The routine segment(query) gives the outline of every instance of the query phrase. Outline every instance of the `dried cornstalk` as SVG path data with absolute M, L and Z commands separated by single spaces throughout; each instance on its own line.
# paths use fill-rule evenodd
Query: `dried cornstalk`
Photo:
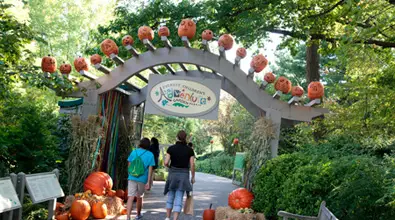
M 274 126 L 271 120 L 262 117 L 257 121 L 255 122 L 253 131 L 250 137 L 250 142 L 252 143 L 250 147 L 247 152 L 247 160 L 245 176 L 245 180 L 246 180 L 245 184 L 246 188 L 251 190 L 254 178 L 257 173 L 264 163 L 270 158 L 271 154 L 270 150 L 271 144 L 270 145 L 271 140 L 275 137 L 275 131 Z

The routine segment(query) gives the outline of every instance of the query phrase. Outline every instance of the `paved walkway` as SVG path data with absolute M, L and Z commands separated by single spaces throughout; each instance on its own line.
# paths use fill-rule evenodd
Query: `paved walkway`
M 208 208 L 211 202 L 214 209 L 219 206 L 227 206 L 227 202 L 228 194 L 232 191 L 237 188 L 237 187 L 232 184 L 231 180 L 225 178 L 219 177 L 212 175 L 200 173 L 196 173 L 196 182 L 194 186 L 194 206 L 195 216 L 187 216 L 182 214 L 179 219 L 182 220 L 202 219 L 203 210 Z M 164 220 L 166 216 L 166 211 L 165 206 L 167 197 L 163 196 L 163 191 L 165 182 L 154 182 L 154 186 L 152 187 L 151 191 L 146 193 L 144 200 L 144 205 L 143 210 L 144 216 L 143 220 Z M 121 216 L 116 219 L 126 219 L 126 216 Z

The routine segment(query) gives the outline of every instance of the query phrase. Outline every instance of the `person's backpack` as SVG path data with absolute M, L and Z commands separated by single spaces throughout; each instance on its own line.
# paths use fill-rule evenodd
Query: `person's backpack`
M 130 162 L 130 166 L 128 167 L 128 171 L 130 175 L 135 177 L 139 177 L 143 175 L 144 175 L 145 171 L 145 167 L 143 159 L 140 157 L 147 152 L 148 151 L 146 151 L 139 156 L 136 150 L 136 154 L 137 156 Z

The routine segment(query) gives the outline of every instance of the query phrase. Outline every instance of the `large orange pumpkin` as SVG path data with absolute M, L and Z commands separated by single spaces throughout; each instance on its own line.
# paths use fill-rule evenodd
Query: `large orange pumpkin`
M 85 220 L 89 218 L 91 212 L 91 208 L 88 202 L 84 200 L 75 200 L 72 204 L 70 211 L 72 219 L 75 220 Z
M 41 67 L 43 72 L 55 73 L 57 67 L 57 63 L 55 58 L 49 55 L 42 58 Z
M 84 191 L 91 190 L 92 193 L 96 195 L 105 195 L 106 190 L 111 190 L 113 185 L 113 182 L 111 178 L 107 173 L 101 172 L 93 172 L 85 179 L 84 184 Z
M 122 199 L 124 199 L 125 192 L 124 191 L 119 189 L 120 190 L 116 190 L 116 196 Z
M 292 97 L 293 96 L 299 97 L 303 96 L 304 92 L 304 89 L 300 86 L 293 86 L 291 90 Z
M 123 37 L 122 40 L 122 44 L 123 46 L 132 45 L 134 44 L 134 40 L 132 36 L 128 35 L 127 35 Z
M 92 214 L 94 218 L 98 219 L 102 219 L 106 218 L 108 212 L 106 204 L 105 204 L 102 202 L 96 202 L 98 203 L 94 203 L 92 207 Z
M 91 56 L 90 59 L 91 64 L 96 65 L 96 64 L 100 64 L 102 62 L 102 58 L 99 54 L 95 54 Z
M 145 39 L 147 39 L 151 41 L 154 39 L 154 33 L 153 31 L 150 27 L 146 26 L 141 26 L 138 30 L 138 37 L 142 42 Z
M 70 73 L 72 69 L 71 65 L 69 64 L 63 63 L 60 67 L 59 69 L 62 75 L 63 74 L 70 74 Z
M 55 219 L 58 220 L 69 220 L 69 213 L 68 212 L 64 212 L 66 213 L 59 214 L 55 216 Z
M 192 39 L 196 33 L 196 26 L 195 22 L 190 19 L 183 19 L 180 24 L 178 29 L 178 33 L 179 37 L 181 37 L 185 36 L 189 39 Z
M 101 50 L 108 58 L 112 54 L 118 55 L 119 52 L 118 47 L 114 41 L 110 39 L 105 39 L 101 44 Z
M 247 54 L 247 53 L 246 49 L 241 47 L 242 48 L 238 48 L 236 51 L 236 55 L 241 58 L 245 58 Z
M 266 57 L 261 54 L 257 54 L 259 55 L 254 56 L 250 64 L 250 67 L 254 69 L 257 73 L 261 72 L 267 65 L 268 63 L 268 59 L 267 61 Z
M 250 208 L 252 204 L 252 202 L 254 198 L 253 194 L 246 189 L 244 188 L 239 188 L 230 193 L 228 199 L 228 204 L 231 208 L 235 209 Z
M 314 81 L 310 83 L 308 87 L 308 95 L 309 99 L 313 100 L 314 99 L 319 99 L 323 97 L 324 95 L 324 86 L 318 81 Z
M 215 211 L 216 210 L 212 209 L 212 205 L 211 203 L 209 209 L 204 210 L 203 216 L 203 220 L 215 220 Z
M 88 63 L 86 61 L 83 57 L 79 57 L 74 60 L 74 66 L 77 72 L 80 72 L 81 70 L 88 71 L 89 67 L 88 68 Z
M 165 26 L 161 26 L 159 29 L 158 34 L 160 37 L 165 36 L 167 37 L 170 36 L 170 32 L 168 28 Z
M 275 86 L 274 86 L 277 91 L 281 91 L 283 94 L 287 94 L 291 91 L 292 85 L 291 81 L 289 80 L 285 77 L 284 76 L 280 76 L 276 82 L 275 81 Z
M 202 39 L 205 40 L 209 41 L 213 39 L 214 35 L 213 37 L 213 33 L 212 31 L 207 29 L 208 30 L 204 30 L 202 33 Z
M 269 83 L 273 83 L 276 79 L 276 75 L 271 72 L 269 72 L 264 75 L 264 80 Z
M 219 46 L 225 48 L 223 49 L 228 50 L 232 48 L 233 46 L 234 41 L 232 36 L 228 34 L 224 34 L 221 36 L 220 37 L 218 41 L 218 44 Z

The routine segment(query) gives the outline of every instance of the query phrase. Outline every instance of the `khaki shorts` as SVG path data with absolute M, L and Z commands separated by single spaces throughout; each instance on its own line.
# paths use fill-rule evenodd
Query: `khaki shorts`
M 145 192 L 145 184 L 143 184 L 143 183 L 130 180 L 128 182 L 128 197 L 143 197 Z

